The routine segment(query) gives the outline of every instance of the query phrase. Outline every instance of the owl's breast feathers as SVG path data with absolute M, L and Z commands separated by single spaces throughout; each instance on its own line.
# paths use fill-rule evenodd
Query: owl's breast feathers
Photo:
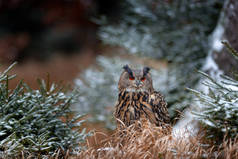
M 168 112 L 167 108 L 167 104 L 164 100 L 163 96 L 158 92 L 154 92 L 150 94 L 146 92 L 135 92 L 121 91 L 118 97 L 118 101 L 116 106 L 116 110 L 114 114 L 116 118 L 120 120 L 127 126 L 131 125 L 132 124 L 137 120 L 148 119 L 149 121 L 157 126 L 161 126 L 164 124 L 169 124 L 170 121 Z

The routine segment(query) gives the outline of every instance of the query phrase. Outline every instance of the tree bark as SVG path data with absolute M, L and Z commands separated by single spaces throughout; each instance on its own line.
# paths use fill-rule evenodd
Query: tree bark
M 223 23 L 224 29 L 224 34 L 222 38 L 223 39 L 228 41 L 232 47 L 236 50 L 238 50 L 238 5 L 238 1 L 236 0 L 228 0 L 224 7 L 224 19 L 221 19 L 221 21 L 225 22 Z M 223 47 L 223 49 L 219 52 L 213 52 L 213 57 L 216 63 L 218 64 L 220 70 L 221 69 L 227 75 L 232 76 L 232 74 L 234 71 L 235 69 L 237 72 L 238 68 L 238 61 L 231 55 L 227 49 L 228 48 Z

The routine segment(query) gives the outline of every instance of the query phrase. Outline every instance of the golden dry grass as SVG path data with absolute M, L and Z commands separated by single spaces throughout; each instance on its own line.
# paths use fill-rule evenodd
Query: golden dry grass
M 204 136 L 199 135 L 195 136 L 186 136 L 188 135 L 173 137 L 175 136 L 171 134 L 171 130 L 168 129 L 168 131 L 159 127 L 155 127 L 149 124 L 140 128 L 133 126 L 119 130 L 115 131 L 112 135 L 108 135 L 100 132 L 96 132 L 90 139 L 85 149 L 73 155 L 69 149 L 66 153 L 58 149 L 53 155 L 45 156 L 46 158 L 53 159 L 119 159 L 238 159 L 238 138 L 224 140 L 221 145 L 209 145 L 204 142 Z M 36 158 L 36 156 L 26 152 L 22 152 L 22 154 L 17 158 L 26 159 Z M 44 158 L 40 153 L 37 158 L 42 158 Z M 92 138 L 94 141 L 92 146 Z M 99 139 L 96 137 L 101 136 Z
M 75 158 L 84 159 L 159 159 L 176 159 L 187 158 L 191 159 L 210 158 L 238 159 L 238 140 L 225 140 L 219 147 L 215 149 L 213 145 L 204 144 L 202 141 L 204 140 L 202 136 L 179 137 L 175 137 L 170 133 L 159 127 L 154 127 L 151 125 L 144 125 L 140 130 L 132 126 L 124 129 L 116 131 L 113 135 L 109 136 L 105 140 L 100 142 L 100 143 L 96 141 L 97 145 L 95 146 L 88 146 L 86 150 L 81 151 Z

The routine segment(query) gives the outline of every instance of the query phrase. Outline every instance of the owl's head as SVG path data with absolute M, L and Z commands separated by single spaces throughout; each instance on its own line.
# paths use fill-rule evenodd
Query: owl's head
M 150 72 L 149 74 L 150 69 L 149 67 L 145 67 L 142 69 L 134 69 L 130 67 L 127 65 L 126 64 L 123 68 L 124 70 L 121 75 L 120 78 L 118 85 L 118 87 L 120 91 L 125 90 L 135 92 L 143 91 L 144 92 L 151 92 L 153 91 L 153 87 L 152 80 Z

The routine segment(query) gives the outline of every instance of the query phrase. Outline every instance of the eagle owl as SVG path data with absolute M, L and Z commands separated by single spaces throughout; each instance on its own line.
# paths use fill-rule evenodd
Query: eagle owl
M 129 68 L 128 64 L 123 67 L 124 70 L 121 75 L 119 80 L 118 87 L 119 91 L 118 100 L 116 105 L 116 109 L 114 113 L 115 117 L 122 122 L 128 127 L 136 121 L 141 121 L 145 119 L 151 123 L 157 126 L 161 126 L 169 124 L 170 120 L 167 108 L 167 104 L 164 99 L 162 95 L 158 92 L 154 90 L 151 76 L 150 72 L 150 68 L 144 67 L 142 70 Z

